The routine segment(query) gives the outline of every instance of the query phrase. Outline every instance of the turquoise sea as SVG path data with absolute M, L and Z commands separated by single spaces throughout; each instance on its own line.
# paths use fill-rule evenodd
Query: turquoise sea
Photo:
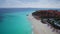
M 33 11 L 40 10 L 46 10 L 51 9 L 56 10 L 60 10 L 59 8 L 55 9 L 57 8 L 0 8 L 0 34 L 32 34 L 32 25 L 30 21 L 28 20 L 26 15 L 33 12 Z

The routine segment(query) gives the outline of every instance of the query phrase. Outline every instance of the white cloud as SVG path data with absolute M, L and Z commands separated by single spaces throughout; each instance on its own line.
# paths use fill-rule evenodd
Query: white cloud
M 60 8 L 60 4 L 56 4 L 54 1 L 54 3 L 46 1 L 47 0 L 42 1 L 44 0 L 40 1 L 34 2 L 25 2 L 18 0 L 6 0 L 1 6 L 0 4 L 0 8 Z

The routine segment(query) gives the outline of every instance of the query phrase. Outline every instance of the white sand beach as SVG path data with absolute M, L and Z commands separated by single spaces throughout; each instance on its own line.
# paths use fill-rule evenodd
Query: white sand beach
M 31 21 L 33 28 L 33 34 L 59 34 L 55 32 L 52 32 L 52 29 L 49 29 L 51 28 L 46 25 L 47 24 L 43 24 L 39 21 L 41 20 L 37 20 L 30 14 L 29 13 L 28 20 Z

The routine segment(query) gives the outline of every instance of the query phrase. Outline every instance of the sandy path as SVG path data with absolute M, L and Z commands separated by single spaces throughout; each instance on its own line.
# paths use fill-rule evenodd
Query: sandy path
M 37 20 L 30 14 L 29 13 L 28 20 L 31 21 L 33 28 L 33 30 L 34 34 L 58 34 L 56 32 L 52 32 L 52 28 L 51 30 L 46 24 L 43 24 L 39 21 L 41 20 Z

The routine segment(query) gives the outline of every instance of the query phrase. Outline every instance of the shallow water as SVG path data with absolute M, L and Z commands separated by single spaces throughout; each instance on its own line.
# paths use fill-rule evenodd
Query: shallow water
M 7 13 L 3 14 L 3 18 L 2 22 L 0 22 L 1 27 L 0 32 L 2 34 L 31 34 L 32 32 L 31 24 L 28 20 L 26 15 L 29 13 L 26 12 L 17 12 L 13 13 Z

